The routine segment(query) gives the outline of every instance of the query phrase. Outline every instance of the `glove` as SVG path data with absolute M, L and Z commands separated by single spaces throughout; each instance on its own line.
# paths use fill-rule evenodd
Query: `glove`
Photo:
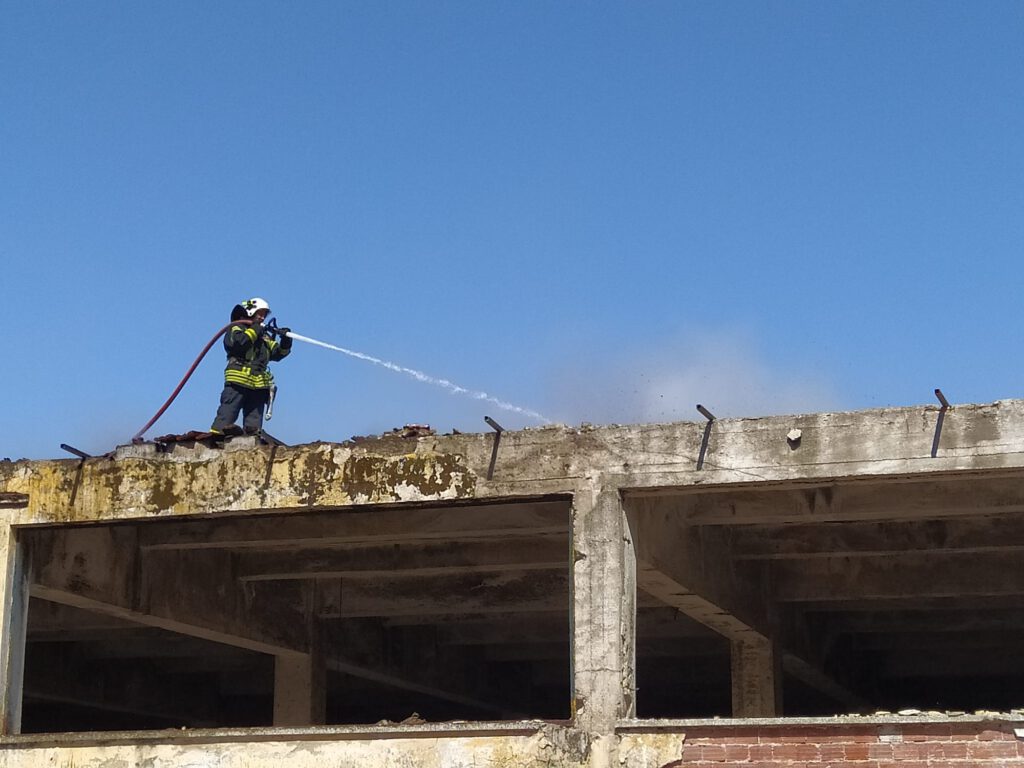
M 280 345 L 282 349 L 290 349 L 294 340 L 289 335 L 291 328 L 283 327 L 278 329 Z

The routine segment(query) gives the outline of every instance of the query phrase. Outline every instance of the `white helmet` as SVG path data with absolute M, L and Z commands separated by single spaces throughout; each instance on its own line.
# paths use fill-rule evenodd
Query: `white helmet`
M 253 317 L 258 310 L 266 310 L 269 315 L 270 309 L 269 305 L 263 298 L 255 297 L 250 299 L 242 301 L 240 305 L 244 310 L 248 317 Z

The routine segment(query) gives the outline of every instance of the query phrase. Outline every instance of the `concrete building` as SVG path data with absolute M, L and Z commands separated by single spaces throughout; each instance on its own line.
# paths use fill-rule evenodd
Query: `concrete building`
M 0 766 L 414 766 L 418 767 L 772 765 L 1024 765 L 1024 400 L 987 405 L 931 406 L 744 420 L 529 430 L 270 447 L 236 439 L 221 450 L 195 443 L 124 445 L 111 456 L 78 460 L 0 462 L 0 591 L 4 595 L 0 642 Z

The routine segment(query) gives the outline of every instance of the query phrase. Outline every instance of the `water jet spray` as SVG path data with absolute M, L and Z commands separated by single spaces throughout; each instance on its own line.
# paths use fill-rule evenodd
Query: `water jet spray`
M 341 353 L 382 367 L 394 372 L 406 375 L 420 382 L 438 386 L 455 395 L 461 395 L 489 403 L 504 410 L 516 413 L 546 424 L 552 423 L 549 419 L 535 410 L 504 401 L 483 391 L 468 389 L 443 378 L 435 377 L 418 370 L 404 366 L 360 352 L 335 345 L 296 333 L 290 329 L 278 328 L 275 319 L 266 324 L 266 331 L 279 336 L 286 335 L 292 339 Z M 234 325 L 252 325 L 252 319 L 242 319 L 232 322 L 220 329 L 210 340 L 195 360 L 168 399 L 152 418 L 132 438 L 133 443 L 142 442 L 142 437 L 164 413 L 177 396 L 214 343 Z

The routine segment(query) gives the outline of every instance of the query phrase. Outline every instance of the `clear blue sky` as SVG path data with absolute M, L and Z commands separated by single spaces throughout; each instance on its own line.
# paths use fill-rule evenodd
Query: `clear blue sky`
M 251 2 L 238 2 L 4 2 L 0 7 L 0 251 L 4 348 L 0 395 L 0 458 L 61 456 L 60 441 L 98 454 L 126 441 L 156 410 L 236 301 L 255 295 L 267 297 L 280 321 L 301 333 L 410 366 L 537 410 L 562 423 L 691 420 L 698 400 L 724 416 L 929 403 L 937 385 L 956 403 L 1021 396 L 1021 257 L 1024 240 L 1024 5 L 1018 2 Z M 530 426 L 524 418 L 323 349 L 297 343 L 293 356 L 275 367 L 281 395 L 269 431 L 292 443 L 381 432 L 411 421 L 480 432 L 486 413 L 510 427 Z M 208 428 L 219 396 L 224 355 L 217 347 L 151 435 Z

